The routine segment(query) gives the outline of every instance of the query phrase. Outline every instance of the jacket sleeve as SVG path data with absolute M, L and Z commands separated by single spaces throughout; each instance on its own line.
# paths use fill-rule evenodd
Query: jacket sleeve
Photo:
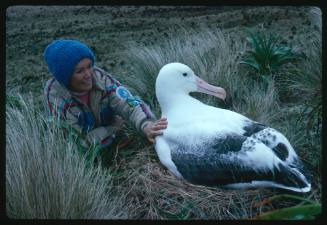
M 109 98 L 110 106 L 115 112 L 120 115 L 126 120 L 131 122 L 135 127 L 138 131 L 144 133 L 143 128 L 151 121 L 156 120 L 155 115 L 151 111 L 148 105 L 142 100 L 138 97 L 132 95 L 128 89 L 117 80 L 110 75 L 111 74 L 106 73 L 107 79 L 105 88 L 107 92 Z
M 84 148 L 88 148 L 92 145 L 100 144 L 101 149 L 102 148 L 106 147 L 112 143 L 114 136 L 115 138 L 116 128 L 112 126 L 102 126 L 92 129 L 92 120 L 89 127 L 82 127 L 79 122 L 80 117 L 83 113 L 74 101 L 65 98 L 57 94 L 50 90 L 50 88 L 46 87 L 45 90 L 45 96 L 46 104 L 48 107 L 50 115 L 63 121 L 63 125 L 67 128 L 72 128 L 80 137 L 80 143 Z M 82 116 L 88 116 L 87 115 Z

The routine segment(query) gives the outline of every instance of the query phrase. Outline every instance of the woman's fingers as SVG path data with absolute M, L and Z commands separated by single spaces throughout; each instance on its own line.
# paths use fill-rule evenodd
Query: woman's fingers
M 161 118 L 158 120 L 156 121 L 160 123 L 161 122 L 168 122 L 167 119 L 168 118 Z
M 158 120 L 155 122 L 155 125 L 168 125 L 168 122 L 166 118 L 162 118 Z
M 153 126 L 152 129 L 154 131 L 163 130 L 161 129 L 165 129 L 168 127 L 165 125 L 155 125 L 157 126 Z
M 163 131 L 162 130 L 167 128 L 168 122 L 166 118 L 162 118 L 154 122 L 150 123 L 148 127 L 146 127 L 146 131 L 148 140 L 152 143 L 155 143 L 155 137 L 161 135 L 163 135 Z
M 158 121 L 160 122 L 156 122 L 155 125 L 167 125 L 169 123 L 166 121 Z

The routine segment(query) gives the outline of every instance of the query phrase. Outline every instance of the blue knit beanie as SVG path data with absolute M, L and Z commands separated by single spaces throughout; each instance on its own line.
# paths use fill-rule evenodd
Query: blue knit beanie
M 69 86 L 72 75 L 76 66 L 81 60 L 85 58 L 89 58 L 92 62 L 92 67 L 94 64 L 95 58 L 93 53 L 91 49 L 87 46 L 79 41 L 75 40 L 55 40 L 47 46 L 44 52 L 44 57 L 50 71 L 56 79 L 63 85 L 67 87 Z

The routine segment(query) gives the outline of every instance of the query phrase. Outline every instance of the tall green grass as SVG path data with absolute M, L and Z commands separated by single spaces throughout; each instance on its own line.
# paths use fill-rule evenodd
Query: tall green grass
M 89 165 L 83 156 L 77 153 L 74 137 L 65 135 L 63 130 L 57 126 L 58 122 L 56 118 L 50 124 L 47 115 L 46 116 L 41 109 L 35 107 L 31 98 L 10 96 L 12 98 L 7 98 L 6 113 L 6 210 L 8 218 L 23 219 L 91 219 L 124 218 L 124 210 L 116 211 L 122 204 L 119 196 L 112 195 L 112 176 L 105 170 L 98 166 Z

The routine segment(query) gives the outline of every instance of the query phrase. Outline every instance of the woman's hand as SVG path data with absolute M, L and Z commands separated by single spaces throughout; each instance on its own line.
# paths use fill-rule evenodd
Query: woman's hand
M 166 118 L 162 118 L 154 122 L 149 122 L 144 128 L 144 130 L 143 130 L 147 138 L 151 143 L 155 143 L 155 136 L 162 135 L 163 133 L 163 131 L 162 130 L 167 128 L 168 122 Z

